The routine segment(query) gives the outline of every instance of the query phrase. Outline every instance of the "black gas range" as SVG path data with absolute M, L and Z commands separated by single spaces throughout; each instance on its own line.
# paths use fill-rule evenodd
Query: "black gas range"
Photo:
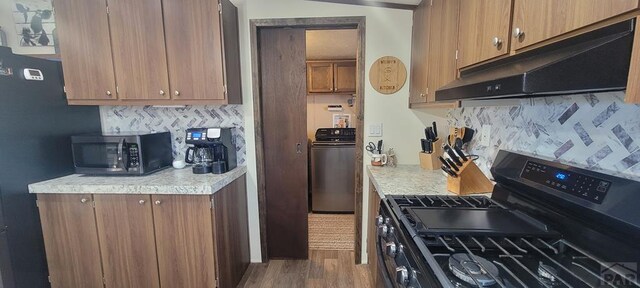
M 500 151 L 491 170 L 497 183 L 490 198 L 483 196 L 388 196 L 381 202 L 380 215 L 376 220 L 378 263 L 387 287 L 639 287 L 638 270 L 640 263 L 640 182 L 630 180 L 506 151 Z

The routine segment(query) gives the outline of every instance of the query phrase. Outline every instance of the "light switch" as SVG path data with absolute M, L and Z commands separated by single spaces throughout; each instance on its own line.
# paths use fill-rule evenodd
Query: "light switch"
M 369 136 L 374 137 L 382 137 L 382 123 L 376 123 L 372 124 L 369 124 Z

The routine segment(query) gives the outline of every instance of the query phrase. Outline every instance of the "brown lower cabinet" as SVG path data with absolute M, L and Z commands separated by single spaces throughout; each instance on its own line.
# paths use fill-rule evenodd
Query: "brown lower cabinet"
M 372 287 L 384 287 L 384 283 L 378 270 L 378 258 L 376 241 L 377 235 L 376 217 L 379 215 L 379 208 L 381 199 L 372 182 L 370 180 L 369 187 L 369 207 L 368 220 L 367 247 L 368 261 L 372 282 Z
M 123 287 L 235 287 L 246 270 L 250 261 L 248 231 L 245 176 L 241 176 L 213 195 L 152 195 L 106 194 L 85 195 L 71 194 L 38 194 L 38 200 L 52 287 Z

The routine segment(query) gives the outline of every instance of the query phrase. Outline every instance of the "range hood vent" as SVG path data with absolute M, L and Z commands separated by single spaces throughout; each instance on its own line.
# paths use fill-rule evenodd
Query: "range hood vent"
M 636 26 L 632 19 L 571 38 L 537 49 L 473 68 L 462 73 L 461 78 L 443 87 L 435 92 L 436 101 L 536 97 L 594 92 L 626 90 L 632 47 L 634 26 Z

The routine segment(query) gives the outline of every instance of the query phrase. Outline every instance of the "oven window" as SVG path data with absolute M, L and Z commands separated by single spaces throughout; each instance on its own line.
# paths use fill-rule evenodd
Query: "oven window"
M 77 144 L 73 144 L 73 150 L 76 167 L 93 168 L 118 168 L 118 143 L 79 143 Z

